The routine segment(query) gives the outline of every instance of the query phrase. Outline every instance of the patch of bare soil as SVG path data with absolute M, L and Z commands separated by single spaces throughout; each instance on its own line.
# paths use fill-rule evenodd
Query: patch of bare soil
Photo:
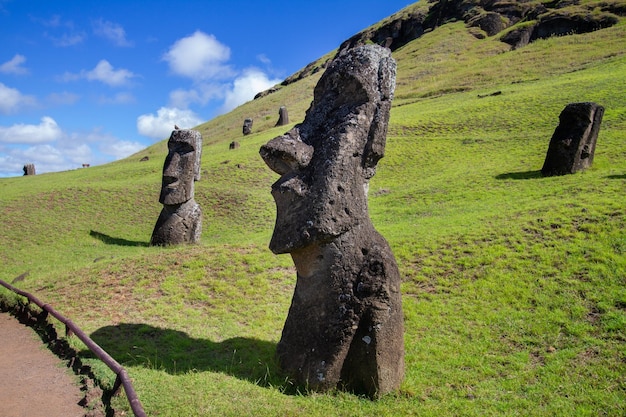
M 99 396 L 98 391 L 87 377 L 73 374 L 64 361 L 48 349 L 34 330 L 7 313 L 0 313 L 0 417 L 95 417 L 104 415 L 100 407 L 93 407 L 93 396 Z
M 83 398 L 80 387 L 74 377 L 69 374 L 67 368 L 63 367 L 61 361 L 53 353 L 46 349 L 33 330 L 22 325 L 14 318 L 6 314 L 0 314 L 0 367 L 2 374 L 0 381 L 0 415 L 8 417 L 34 416 L 49 417 L 83 417 L 86 411 L 79 404 Z

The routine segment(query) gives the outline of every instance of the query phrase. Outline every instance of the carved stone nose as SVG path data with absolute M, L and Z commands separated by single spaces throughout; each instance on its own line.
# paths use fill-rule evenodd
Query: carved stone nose
M 165 164 L 163 172 L 163 176 L 178 178 L 180 175 L 181 166 L 180 165 L 180 154 L 176 152 L 171 152 L 168 157 Z
M 307 166 L 310 162 L 314 152 L 314 148 L 302 141 L 296 128 L 294 128 L 284 135 L 276 137 L 261 147 L 260 154 L 263 159 L 269 168 L 280 175 L 283 175 L 292 172 L 301 170 Z

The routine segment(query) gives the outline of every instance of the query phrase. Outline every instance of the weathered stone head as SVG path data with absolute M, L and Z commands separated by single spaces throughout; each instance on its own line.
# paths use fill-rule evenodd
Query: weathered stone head
M 35 175 L 35 168 L 34 164 L 25 164 L 23 168 L 24 174 L 23 174 L 24 176 L 29 175 Z
M 282 176 L 271 188 L 277 207 L 276 224 L 270 247 L 276 253 L 287 253 L 317 241 L 330 240 L 369 218 L 367 210 L 367 194 L 369 179 L 374 175 L 377 163 L 383 157 L 390 109 L 395 87 L 396 65 L 388 49 L 371 46 L 352 49 L 341 54 L 330 64 L 314 90 L 314 100 L 306 114 L 305 122 L 297 125 L 287 133 L 272 140 L 261 148 L 261 155 L 270 168 Z
M 395 84 L 396 65 L 389 50 L 378 46 L 368 45 L 342 51 L 331 63 L 315 88 L 313 101 L 304 121 L 285 134 L 273 139 L 261 148 L 260 154 L 269 167 L 282 177 L 271 186 L 277 209 L 276 223 L 269 248 L 276 253 L 291 253 L 298 273 L 296 286 L 277 352 L 281 366 L 300 383 L 315 391 L 342 388 L 376 397 L 398 388 L 404 376 L 403 322 L 399 272 L 388 244 L 372 225 L 367 208 L 367 193 L 369 181 L 384 153 L 387 126 Z
M 201 234 L 202 216 L 201 209 L 194 199 L 194 182 L 200 179 L 200 166 L 202 147 L 202 136 L 198 131 L 183 129 L 177 129 L 172 132 L 168 142 L 168 154 L 164 162 L 161 191 L 159 201 L 164 205 L 156 224 L 151 239 L 151 245 L 166 245 L 198 242 Z
M 283 126 L 289 124 L 289 119 L 288 112 L 286 106 L 281 106 L 279 109 L 279 118 L 275 126 Z
M 545 161 L 541 171 L 543 176 L 551 176 L 572 174 L 591 167 L 594 157 L 596 144 L 601 123 L 605 108 L 593 102 L 582 102 L 580 103 L 571 103 L 566 106 L 559 116 L 559 124 L 555 130 L 551 139 Z
M 168 154 L 164 163 L 161 194 L 159 200 L 162 204 L 169 205 L 181 204 L 193 198 L 194 196 L 194 181 L 200 180 L 200 166 L 202 146 L 202 136 L 198 131 L 183 129 L 172 131 L 171 135 L 168 141 Z

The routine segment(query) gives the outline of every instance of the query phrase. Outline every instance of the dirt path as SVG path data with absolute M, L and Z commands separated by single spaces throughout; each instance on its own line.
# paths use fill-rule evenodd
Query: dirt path
M 85 409 L 78 404 L 83 397 L 78 381 L 73 375 L 62 363 L 60 359 L 47 349 L 32 329 L 19 323 L 15 318 L 6 313 L 0 313 L 0 416 L 7 417 L 81 417 L 85 415 Z

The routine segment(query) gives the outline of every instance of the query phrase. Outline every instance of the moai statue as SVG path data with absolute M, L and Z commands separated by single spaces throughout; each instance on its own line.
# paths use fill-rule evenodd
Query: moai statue
M 589 102 L 568 104 L 559 116 L 559 123 L 551 139 L 545 161 L 541 171 L 543 176 L 552 176 L 570 174 L 589 168 L 592 164 L 599 130 L 605 108 L 597 104 Z
M 253 119 L 249 118 L 247 118 L 244 120 L 242 132 L 244 136 L 247 135 L 249 135 L 252 131 Z
M 35 175 L 36 173 L 34 164 L 30 163 L 23 166 L 24 175 L 23 173 L 24 176 L 29 175 Z
M 172 132 L 168 142 L 169 151 L 164 163 L 162 181 L 162 186 L 159 201 L 164 205 L 156 224 L 150 241 L 151 245 L 165 245 L 191 243 L 196 243 L 200 240 L 202 223 L 202 213 L 200 207 L 194 199 L 194 181 L 200 180 L 200 166 L 202 146 L 202 136 L 198 131 L 183 129 L 177 129 Z
M 281 126 L 289 124 L 289 118 L 288 114 L 287 109 L 284 105 L 279 108 L 279 118 L 275 126 Z
M 389 50 L 376 45 L 366 45 L 341 52 L 328 67 L 314 90 L 314 99 L 302 123 L 261 147 L 260 153 L 267 165 L 282 177 L 271 186 L 277 209 L 276 222 L 269 248 L 276 254 L 290 253 L 297 270 L 296 286 L 277 352 L 281 367 L 295 378 L 297 382 L 317 391 L 339 388 L 376 398 L 399 388 L 404 376 L 403 316 L 400 289 L 401 279 L 395 259 L 387 242 L 375 229 L 370 219 L 367 205 L 368 183 L 384 153 L 389 115 L 395 86 L 396 64 Z

